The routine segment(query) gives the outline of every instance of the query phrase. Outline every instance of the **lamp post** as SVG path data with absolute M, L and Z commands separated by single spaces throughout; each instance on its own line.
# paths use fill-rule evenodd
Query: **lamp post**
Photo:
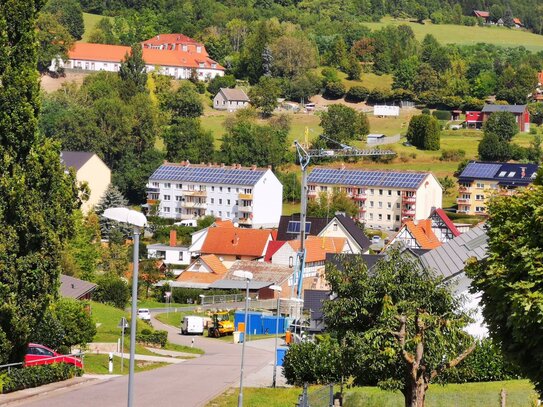
M 249 282 L 253 279 L 253 275 L 251 272 L 239 270 L 233 272 L 234 276 L 245 279 L 246 281 L 246 292 L 245 305 L 244 328 L 244 337 L 242 345 L 241 365 L 240 378 L 240 387 L 238 399 L 238 407 L 243 407 L 243 382 L 244 362 L 245 344 L 247 340 L 247 326 L 248 310 L 249 288 Z
M 130 328 L 130 345 L 129 368 L 128 397 L 127 406 L 133 407 L 134 370 L 135 366 L 135 360 L 137 305 L 138 279 L 139 255 L 139 238 L 141 231 L 147 223 L 147 219 L 142 213 L 126 208 L 119 207 L 117 208 L 109 208 L 104 211 L 103 215 L 105 218 L 128 224 L 133 226 L 133 267 L 132 290 L 131 315 Z
M 273 372 L 272 387 L 275 388 L 276 386 L 276 381 L 277 359 L 278 337 L 279 324 L 280 304 L 280 299 L 282 288 L 279 286 L 274 284 L 269 287 L 272 290 L 278 293 L 277 303 L 276 322 L 275 343 Z
M 203 304 L 205 296 L 204 294 L 199 294 L 200 302 L 201 302 L 201 306 L 205 305 Z
M 301 320 L 302 314 L 301 309 L 303 306 L 303 299 L 294 297 L 291 297 L 290 300 L 291 304 L 294 303 L 295 310 L 294 314 L 296 315 L 298 322 L 299 323 L 294 325 L 294 332 L 296 335 L 296 327 L 299 326 L 300 328 L 300 340 L 302 335 L 301 328 Z

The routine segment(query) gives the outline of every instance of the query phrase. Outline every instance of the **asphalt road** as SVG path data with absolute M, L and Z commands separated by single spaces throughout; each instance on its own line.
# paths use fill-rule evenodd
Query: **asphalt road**
M 205 350 L 205 355 L 182 363 L 135 374 L 135 406 L 160 406 L 167 407 L 172 406 L 181 407 L 203 406 L 228 388 L 239 384 L 241 354 L 242 344 L 228 343 L 218 340 L 195 336 L 195 346 Z M 128 376 L 123 376 L 78 387 L 61 390 L 18 405 L 37 407 L 69 407 L 73 406 L 84 407 L 107 407 L 126 406 Z M 246 347 L 245 360 L 245 375 L 255 374 L 274 361 L 273 348 L 251 347 L 248 342 Z M 192 337 L 179 335 L 178 330 L 153 319 L 153 327 L 168 330 L 170 342 L 179 344 L 190 345 Z

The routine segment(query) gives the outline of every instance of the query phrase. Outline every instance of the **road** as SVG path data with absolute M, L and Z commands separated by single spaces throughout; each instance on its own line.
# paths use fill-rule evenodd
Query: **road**
M 135 379 L 135 406 L 174 406 L 195 407 L 204 405 L 230 387 L 239 385 L 241 354 L 242 344 L 227 343 L 220 340 L 196 337 L 194 346 L 204 349 L 206 354 L 198 358 L 187 360 L 186 362 L 136 374 Z M 31 400 L 20 405 L 35 407 L 66 407 L 70 406 L 87 407 L 107 407 L 126 406 L 128 377 L 124 376 L 79 387 L 61 390 L 48 395 L 40 396 L 39 400 Z M 251 342 L 246 345 L 245 364 L 245 376 L 257 373 L 273 362 L 273 346 L 250 346 Z M 167 329 L 169 342 L 190 346 L 192 337 L 179 335 L 178 330 L 153 319 L 153 326 L 157 329 Z

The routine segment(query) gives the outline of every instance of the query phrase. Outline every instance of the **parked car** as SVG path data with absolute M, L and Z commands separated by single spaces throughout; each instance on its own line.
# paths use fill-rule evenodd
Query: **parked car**
M 151 315 L 149 309 L 143 308 L 142 309 L 138 309 L 137 313 L 137 317 L 142 320 L 145 321 L 151 321 Z
M 83 368 L 82 361 L 78 358 L 73 356 L 65 355 L 60 354 L 45 346 L 40 344 L 30 343 L 27 349 L 27 353 L 25 356 L 25 366 L 30 366 L 43 365 L 57 363 L 65 363 L 73 365 L 79 368 Z
M 374 244 L 380 244 L 381 242 L 381 237 L 377 235 L 376 235 L 371 238 L 371 243 Z
M 199 316 L 185 316 L 181 322 L 181 332 L 183 335 L 194 334 L 203 335 L 204 331 L 204 318 Z

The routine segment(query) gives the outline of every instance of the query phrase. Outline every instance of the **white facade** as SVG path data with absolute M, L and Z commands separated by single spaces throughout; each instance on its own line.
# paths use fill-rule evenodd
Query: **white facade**
M 148 258 L 163 259 L 165 264 L 182 265 L 189 265 L 192 261 L 190 253 L 188 247 L 176 246 L 171 246 L 160 244 L 153 244 L 147 246 Z
M 400 107 L 398 106 L 376 105 L 374 107 L 374 116 L 387 116 L 398 117 L 400 114 Z
M 219 110 L 225 110 L 231 112 L 248 107 L 249 103 L 249 99 L 245 93 L 240 89 L 227 89 L 221 88 L 213 100 L 213 105 L 214 109 Z
M 234 175 L 239 171 L 239 182 L 232 176 L 232 183 L 211 183 L 202 177 L 202 181 L 196 182 L 192 177 L 190 182 L 184 181 L 182 177 L 176 180 L 172 179 L 166 180 L 160 178 L 160 168 L 150 178 L 148 184 L 148 205 L 159 203 L 158 215 L 165 218 L 184 219 L 197 219 L 204 216 L 210 215 L 224 220 L 228 219 L 242 226 L 256 228 L 277 227 L 282 209 L 282 185 L 270 169 L 263 170 L 255 167 L 249 169 L 238 167 L 226 167 L 232 170 Z M 241 181 L 247 171 L 257 171 L 261 173 L 258 180 L 253 185 L 243 185 Z M 215 168 L 220 171 L 224 167 L 191 166 L 191 168 Z M 161 168 L 169 166 L 164 164 Z

